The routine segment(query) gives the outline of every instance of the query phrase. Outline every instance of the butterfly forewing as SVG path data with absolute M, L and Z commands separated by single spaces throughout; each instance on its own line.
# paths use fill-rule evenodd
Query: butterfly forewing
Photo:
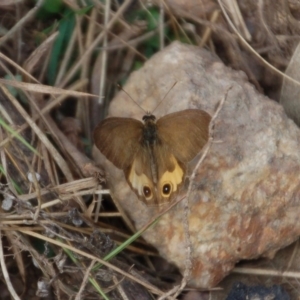
M 103 155 L 117 167 L 124 170 L 129 167 L 132 163 L 141 143 L 140 141 L 142 136 L 143 127 L 143 123 L 137 120 L 129 118 L 124 118 L 112 117 L 106 119 L 99 123 L 94 132 L 94 140 L 97 147 Z
M 161 118 L 157 122 L 157 132 L 161 142 L 167 144 L 170 150 L 178 160 L 184 163 L 187 163 L 193 159 L 201 150 L 208 140 L 209 134 L 209 125 L 211 118 L 209 114 L 204 111 L 196 109 L 190 109 L 169 114 Z

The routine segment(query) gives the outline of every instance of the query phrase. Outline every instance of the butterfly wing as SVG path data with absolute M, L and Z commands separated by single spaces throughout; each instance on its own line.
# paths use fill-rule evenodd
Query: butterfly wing
M 151 168 L 151 153 L 145 147 L 141 146 L 138 150 L 131 165 L 124 171 L 126 179 L 130 186 L 135 192 L 140 200 L 144 201 L 148 206 L 155 202 L 155 178 L 153 181 L 153 176 Z
M 96 145 L 103 155 L 117 167 L 123 170 L 128 183 L 140 199 L 144 201 L 147 205 L 157 205 L 168 203 L 184 181 L 185 171 L 185 164 L 194 158 L 206 143 L 208 139 L 209 124 L 211 117 L 206 112 L 199 110 L 187 110 L 166 115 L 157 121 L 157 141 L 151 148 L 142 142 L 144 125 L 143 123 L 137 120 L 128 118 L 116 118 L 114 117 L 103 120 L 96 128 L 94 132 L 94 139 Z
M 136 154 L 132 164 L 125 172 L 126 178 L 131 187 L 136 193 L 140 200 L 149 206 L 160 205 L 170 202 L 173 195 L 178 191 L 180 186 L 183 182 L 185 173 L 185 166 L 179 162 L 169 150 L 167 145 L 159 143 L 148 149 L 146 146 L 141 147 Z
M 169 203 L 177 192 L 184 181 L 185 173 L 186 169 L 184 164 L 177 159 L 172 152 L 172 149 L 169 148 L 168 144 L 162 143 L 157 143 L 153 148 L 153 155 L 155 159 L 157 168 L 157 182 L 155 192 L 155 201 L 158 205 L 162 204 Z
M 155 202 L 155 197 L 154 192 L 155 190 L 151 168 L 151 156 L 147 148 L 141 143 L 144 125 L 143 123 L 137 120 L 129 118 L 120 118 L 112 117 L 106 119 L 99 123 L 94 132 L 94 140 L 97 147 L 104 156 L 118 168 L 123 170 L 127 181 L 139 198 L 141 200 L 148 204 Z M 145 194 L 147 188 L 152 194 L 146 197 Z
M 99 123 L 94 132 L 94 140 L 97 147 L 103 155 L 117 167 L 117 168 L 125 170 L 131 165 L 135 157 L 141 146 L 141 142 L 143 127 L 143 123 L 135 119 L 129 118 L 110 117 L 110 118 L 105 119 Z
M 204 111 L 196 109 L 188 109 L 186 110 L 169 114 L 161 118 L 157 122 L 157 127 L 158 137 L 162 143 L 167 145 L 171 153 L 182 163 L 187 163 L 193 159 L 201 150 L 208 140 L 209 134 L 209 125 L 211 118 L 209 114 Z

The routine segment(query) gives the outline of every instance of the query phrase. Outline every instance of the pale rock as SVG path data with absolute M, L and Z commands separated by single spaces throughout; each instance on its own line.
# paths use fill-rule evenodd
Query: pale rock
M 188 285 L 205 288 L 214 286 L 227 275 L 237 262 L 244 259 L 253 259 L 261 256 L 272 257 L 277 250 L 288 245 L 298 238 L 300 231 L 299 215 L 300 133 L 299 129 L 285 114 L 282 107 L 256 91 L 254 87 L 248 83 L 244 73 L 235 71 L 227 67 L 216 57 L 204 49 L 175 42 L 151 58 L 140 70 L 133 72 L 124 89 L 146 111 L 152 111 L 161 102 L 158 108 L 153 112 L 158 118 L 166 114 L 188 108 L 197 108 L 202 109 L 213 115 L 217 106 L 230 86 L 232 87 L 215 122 L 214 141 L 208 153 L 196 174 L 189 200 L 189 233 L 192 246 L 192 277 Z M 184 272 L 186 261 L 186 234 L 183 228 L 184 220 L 184 200 L 162 217 L 156 225 L 145 232 L 144 237 L 149 243 L 156 247 L 161 255 Z M 95 151 L 95 160 L 104 166 L 113 197 L 118 200 L 138 230 L 158 213 L 157 208 L 147 206 L 139 201 L 126 182 L 122 171 L 116 168 Z M 145 113 L 122 90 L 111 103 L 109 116 L 135 117 L 140 120 Z M 189 166 L 190 174 L 197 161 L 196 158 Z M 186 189 L 180 194 L 185 195 Z M 170 90 L 176 81 L 177 84 Z

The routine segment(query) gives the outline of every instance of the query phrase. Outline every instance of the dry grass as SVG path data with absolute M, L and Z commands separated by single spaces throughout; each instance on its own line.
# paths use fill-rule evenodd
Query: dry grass
M 64 0 L 58 7 L 56 13 L 49 13 L 49 7 L 38 12 L 40 5 L 52 1 L 21 1 L 5 0 L 0 2 L 0 68 L 1 72 L 0 87 L 0 190 L 2 205 L 0 216 L 0 263 L 2 271 L 0 289 L 4 299 L 38 299 L 42 296 L 53 299 L 146 299 L 159 296 L 171 299 L 172 295 L 165 294 L 181 278 L 169 264 L 162 263 L 156 252 L 133 232 L 134 228 L 128 219 L 111 204 L 108 190 L 103 189 L 105 180 L 104 175 L 91 159 L 92 131 L 96 124 L 105 117 L 109 103 L 117 90 L 117 84 L 125 82 L 130 72 L 140 66 L 154 53 L 176 39 L 205 47 L 219 55 L 225 63 L 247 73 L 250 81 L 261 91 L 278 101 L 282 74 L 299 39 L 298 17 L 300 9 L 296 4 L 281 6 L 282 1 L 247 1 L 241 7 L 237 1 L 201 2 L 188 2 L 184 8 L 175 2 L 161 1 L 157 7 L 148 7 L 145 2 L 134 2 L 127 0 L 121 3 L 106 1 L 104 5 L 99 1 L 91 1 L 92 6 L 77 5 L 75 1 Z

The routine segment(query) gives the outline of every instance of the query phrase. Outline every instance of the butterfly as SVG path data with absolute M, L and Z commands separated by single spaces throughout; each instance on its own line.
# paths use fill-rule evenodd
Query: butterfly
M 106 118 L 98 124 L 94 131 L 94 140 L 96 146 L 104 156 L 118 168 L 123 170 L 127 181 L 140 200 L 149 205 L 161 205 L 171 202 L 173 198 L 179 190 L 184 181 L 186 172 L 186 166 L 200 151 L 208 140 L 209 134 L 209 124 L 211 120 L 211 116 L 205 111 L 197 109 L 189 109 L 165 115 L 157 120 L 153 114 L 147 113 L 143 118 L 143 122 L 132 118 L 112 117 Z

